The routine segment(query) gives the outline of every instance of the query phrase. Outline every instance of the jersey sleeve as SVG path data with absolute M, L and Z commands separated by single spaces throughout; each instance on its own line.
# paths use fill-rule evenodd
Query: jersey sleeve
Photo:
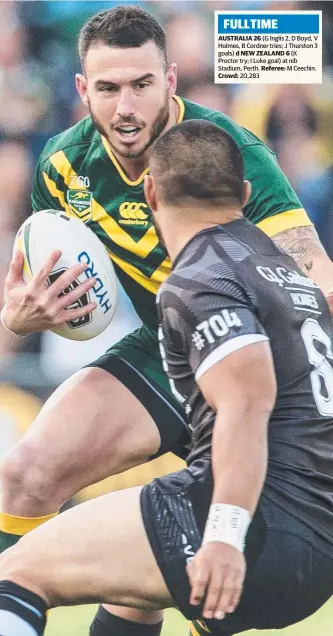
M 159 313 L 164 337 L 168 345 L 174 352 L 178 349 L 186 358 L 197 380 L 210 368 L 223 359 L 237 350 L 248 345 L 269 339 L 257 317 L 255 309 L 250 300 L 237 283 L 231 280 L 225 280 L 221 282 L 219 293 L 206 287 L 200 290 L 191 292 L 186 291 L 168 298 L 168 294 L 163 294 L 161 306 Z
M 245 216 L 251 221 L 259 226 L 268 236 L 274 236 L 280 232 L 300 226 L 309 226 L 313 225 L 291 185 L 281 169 L 274 154 L 264 145 L 259 143 L 244 146 L 243 152 L 245 179 L 251 182 L 252 190 L 250 199 L 244 210 Z
M 252 189 L 250 199 L 244 209 L 244 214 L 252 223 L 256 224 L 270 237 L 286 230 L 301 226 L 313 226 L 297 195 L 280 167 L 273 151 L 252 133 L 234 122 L 220 113 L 216 113 L 211 119 L 216 124 L 222 127 L 231 135 L 241 151 L 244 164 L 244 178 L 250 182 Z
M 41 156 L 35 169 L 32 193 L 31 195 L 32 207 L 33 211 L 35 212 L 47 209 L 65 210 L 64 195 L 58 188 L 53 178 L 51 171 L 52 166 L 50 165 L 48 160 L 44 160 Z

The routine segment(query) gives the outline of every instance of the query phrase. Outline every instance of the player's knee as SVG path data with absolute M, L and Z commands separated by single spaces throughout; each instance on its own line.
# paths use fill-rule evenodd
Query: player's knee
M 43 448 L 22 440 L 16 447 L 9 452 L 2 462 L 0 472 L 0 479 L 3 490 L 10 494 L 12 499 L 42 503 L 49 502 L 54 495 L 58 486 L 55 477 L 48 464 Z

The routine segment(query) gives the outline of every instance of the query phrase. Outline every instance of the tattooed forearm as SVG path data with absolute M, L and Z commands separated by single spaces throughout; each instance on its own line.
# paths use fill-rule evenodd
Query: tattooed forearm
M 306 227 L 299 227 L 290 229 L 280 233 L 273 237 L 274 242 L 290 256 L 294 259 L 299 267 L 307 274 L 311 276 L 317 258 L 324 258 L 329 260 L 321 244 L 316 231 L 311 225 Z

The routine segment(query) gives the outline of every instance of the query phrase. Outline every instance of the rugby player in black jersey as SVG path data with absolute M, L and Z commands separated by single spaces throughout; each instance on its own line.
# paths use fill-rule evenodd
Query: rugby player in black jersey
M 193 442 L 187 469 L 153 481 L 150 485 L 105 496 L 72 509 L 28 534 L 0 557 L 0 636 L 34 636 L 43 634 L 46 607 L 99 601 L 149 610 L 175 606 L 195 622 L 194 629 L 227 636 L 253 628 L 279 628 L 297 622 L 316 611 L 333 593 L 333 379 L 332 322 L 324 295 L 269 238 L 243 218 L 242 211 L 250 192 L 250 184 L 243 181 L 243 159 L 233 139 L 211 122 L 191 120 L 170 129 L 155 145 L 145 186 L 147 199 L 174 266 L 158 295 L 161 355 L 173 391 L 185 408 Z

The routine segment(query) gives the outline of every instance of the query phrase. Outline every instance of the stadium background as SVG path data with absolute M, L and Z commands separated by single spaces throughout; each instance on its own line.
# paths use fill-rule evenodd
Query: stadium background
M 265 140 L 277 154 L 280 164 L 290 180 L 315 224 L 328 253 L 333 257 L 333 2 L 187 1 L 128 2 L 142 6 L 160 20 L 166 30 L 171 61 L 177 62 L 179 73 L 178 94 L 224 112 Z M 75 91 L 74 74 L 80 68 L 75 46 L 79 29 L 89 16 L 99 11 L 123 3 L 104 1 L 0 1 L 0 307 L 2 303 L 3 284 L 11 255 L 14 236 L 20 224 L 31 213 L 30 198 L 33 169 L 39 154 L 48 138 L 77 122 L 86 112 Z M 323 10 L 324 76 L 323 85 L 217 86 L 213 84 L 213 10 L 232 9 L 267 9 L 282 10 L 319 8 Z M 30 424 L 45 400 L 59 383 L 139 324 L 129 301 L 121 291 L 116 316 L 109 329 L 95 340 L 85 343 L 71 343 L 50 333 L 17 339 L 0 327 L 0 459 Z M 71 504 L 107 491 L 144 482 L 159 474 L 181 466 L 171 455 L 85 490 Z M 47 636 L 78 636 L 87 632 L 92 607 L 54 611 L 51 616 Z M 299 626 L 280 632 L 292 636 L 333 635 L 333 601 L 314 617 Z M 176 612 L 170 612 L 163 632 L 164 636 L 187 634 L 186 624 Z

